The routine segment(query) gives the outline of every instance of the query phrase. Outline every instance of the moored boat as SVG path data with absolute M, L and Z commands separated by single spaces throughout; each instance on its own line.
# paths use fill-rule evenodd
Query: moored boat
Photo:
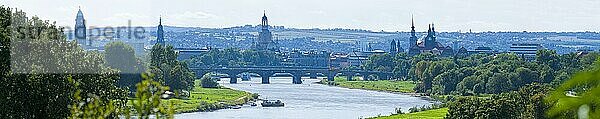
M 263 100 L 262 104 L 261 102 L 262 107 L 283 107 L 284 105 L 284 103 L 279 100 Z

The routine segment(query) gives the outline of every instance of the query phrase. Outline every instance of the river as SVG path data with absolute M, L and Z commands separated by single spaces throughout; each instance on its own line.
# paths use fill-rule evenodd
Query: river
M 353 119 L 371 117 L 379 115 L 390 115 L 395 109 L 400 106 L 405 113 L 410 107 L 426 105 L 430 105 L 434 102 L 417 97 L 407 95 L 365 90 L 343 88 L 339 87 L 316 84 L 314 83 L 320 81 L 317 79 L 303 79 L 303 84 L 292 84 L 292 77 L 271 77 L 271 84 L 260 84 L 260 78 L 252 78 L 251 81 L 244 81 L 238 80 L 238 84 L 229 84 L 229 78 L 223 78 L 219 83 L 224 86 L 259 94 L 261 99 L 278 99 L 285 103 L 285 107 L 265 107 L 244 105 L 241 109 L 224 109 L 211 112 L 201 112 L 177 114 L 175 118 L 192 119 L 200 118 L 211 119 Z

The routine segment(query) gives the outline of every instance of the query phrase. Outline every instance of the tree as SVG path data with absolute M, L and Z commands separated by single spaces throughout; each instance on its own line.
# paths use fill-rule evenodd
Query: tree
M 560 64 L 559 57 L 556 53 L 557 52 L 553 50 L 541 49 L 543 50 L 538 50 L 536 53 L 536 60 L 538 63 L 539 64 L 544 64 L 549 66 L 553 69 L 556 70 L 560 68 Z
M 407 78 L 408 73 L 411 67 L 410 61 L 410 57 L 408 56 L 404 53 L 399 53 L 395 55 L 394 60 L 394 64 L 393 68 L 394 68 L 392 72 L 393 72 L 393 77 L 396 78 Z
M 120 75 L 120 79 L 118 83 L 120 87 L 128 87 L 132 90 L 129 91 L 134 91 L 136 84 L 141 81 L 141 74 L 145 69 L 142 64 L 140 60 L 135 57 L 135 53 L 132 47 L 120 41 L 112 42 L 105 45 L 105 50 L 104 55 L 105 63 L 108 67 L 113 68 L 119 70 Z
M 596 68 L 581 72 L 572 77 L 571 79 L 565 82 L 561 85 L 546 98 L 546 102 L 547 102 L 553 105 L 547 112 L 547 116 L 551 118 L 571 118 L 575 117 L 582 118 L 600 118 L 600 112 L 598 108 L 600 105 L 600 87 L 600 80 L 597 78 L 600 77 L 600 59 L 595 64 Z
M 201 79 L 201 84 L 203 88 L 217 88 L 218 86 L 218 84 L 216 80 L 214 79 L 213 78 L 213 74 L 209 73 L 208 73 L 204 75 L 203 76 Z
M 174 50 L 174 48 L 170 45 L 165 46 L 161 44 L 157 44 L 153 46 L 150 54 L 151 68 L 151 73 L 156 74 L 154 80 L 158 81 L 166 85 L 171 87 L 170 89 L 175 91 L 180 90 L 189 90 L 193 89 L 193 83 L 196 78 L 194 72 L 191 71 L 186 63 L 178 61 L 177 58 L 177 54 Z
M 15 118 L 66 118 L 70 113 L 68 107 L 73 101 L 72 95 L 75 89 L 72 83 L 68 82 L 68 78 L 81 84 L 79 88 L 82 94 L 82 98 L 89 98 L 96 97 L 100 100 L 124 100 L 126 92 L 115 85 L 118 78 L 117 72 L 104 66 L 104 58 L 100 53 L 91 51 L 85 51 L 79 47 L 76 43 L 67 41 L 63 33 L 62 29 L 53 24 L 35 17 L 28 18 L 24 12 L 18 11 L 11 11 L 10 8 L 0 7 L 0 24 L 2 27 L 0 31 L 1 42 L 3 47 L 10 50 L 1 49 L 2 61 L 2 70 L 0 92 L 0 111 L 0 117 Z
M 392 59 L 392 56 L 388 54 L 375 54 L 377 55 L 373 55 L 369 56 L 368 60 L 362 65 L 364 70 L 381 71 L 388 72 L 392 72 L 392 70 L 394 67 L 394 63 Z
M 547 108 L 547 104 L 542 101 L 546 92 L 550 90 L 548 85 L 531 84 L 526 86 L 518 91 L 513 91 L 496 95 L 492 95 L 491 97 L 482 98 L 478 97 L 460 97 L 455 101 L 449 103 L 449 111 L 445 118 L 456 119 L 515 119 L 519 118 L 536 119 L 544 119 L 545 117 L 543 114 Z

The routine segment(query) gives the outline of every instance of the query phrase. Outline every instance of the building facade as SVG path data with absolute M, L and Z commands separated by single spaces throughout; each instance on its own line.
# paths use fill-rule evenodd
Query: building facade
M 527 61 L 534 61 L 536 57 L 536 54 L 538 50 L 545 49 L 539 44 L 522 43 L 518 43 L 516 44 L 512 44 L 509 50 L 510 53 L 514 53 L 520 57 Z

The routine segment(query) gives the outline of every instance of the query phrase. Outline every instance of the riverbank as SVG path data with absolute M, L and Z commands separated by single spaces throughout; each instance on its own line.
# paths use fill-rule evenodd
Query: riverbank
M 446 115 L 448 111 L 448 108 L 441 108 L 439 109 L 435 109 L 424 111 L 411 113 L 401 114 L 396 114 L 388 116 L 382 116 L 370 118 L 367 119 L 443 119 Z
M 201 111 L 212 111 L 220 109 L 224 109 L 230 106 L 237 105 L 241 105 L 246 103 L 249 101 L 258 99 L 258 94 L 255 94 L 248 92 L 237 90 L 232 89 L 224 87 L 214 88 L 202 88 L 198 79 L 195 83 L 195 87 L 190 93 L 190 97 L 187 99 L 165 99 L 163 104 L 168 104 L 172 103 L 176 113 L 198 112 Z
M 327 82 L 327 80 L 323 80 L 319 83 L 324 84 L 328 84 L 341 87 L 353 89 L 361 89 L 377 91 L 381 91 L 393 93 L 401 93 L 416 96 L 421 96 L 417 94 L 416 94 L 414 90 L 414 87 L 416 87 L 416 83 L 411 81 L 392 81 L 386 80 L 372 81 L 357 81 L 359 80 L 357 77 L 353 77 L 356 81 L 347 81 L 345 76 L 334 77 L 334 82 L 332 83 Z

